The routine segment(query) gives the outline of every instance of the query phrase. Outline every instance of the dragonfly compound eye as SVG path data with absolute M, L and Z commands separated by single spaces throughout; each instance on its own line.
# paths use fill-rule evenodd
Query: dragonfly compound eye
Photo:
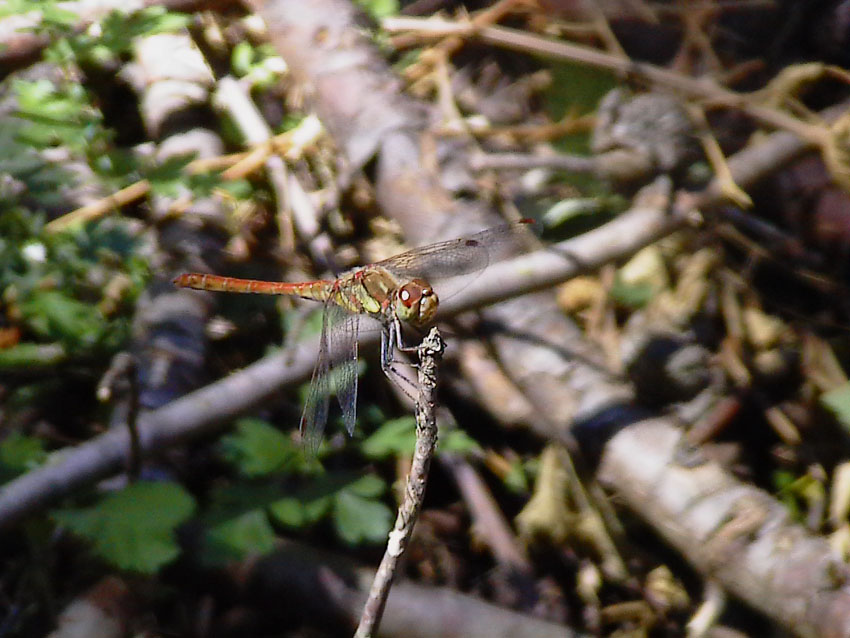
M 428 283 L 420 279 L 415 279 L 400 287 L 397 293 L 396 313 L 401 320 L 417 325 L 427 323 L 435 315 L 438 305 L 438 297 Z

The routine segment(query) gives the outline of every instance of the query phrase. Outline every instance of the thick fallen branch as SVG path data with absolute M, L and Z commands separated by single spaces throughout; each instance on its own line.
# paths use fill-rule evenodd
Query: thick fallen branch
M 262 614 L 279 613 L 291 624 L 293 617 L 304 617 L 313 625 L 319 624 L 326 628 L 329 635 L 343 635 L 356 624 L 375 571 L 355 567 L 350 561 L 306 545 L 288 541 L 272 554 L 255 562 L 247 576 L 249 594 L 248 599 L 263 610 Z M 514 638 L 518 636 L 541 638 L 576 638 L 582 635 L 561 624 L 545 621 L 488 603 L 469 595 L 445 588 L 426 587 L 402 581 L 394 586 L 383 616 L 380 635 L 387 637 L 422 638 L 443 638 L 447 636 L 462 636 L 466 638 Z
M 598 476 L 643 517 L 698 570 L 797 635 L 809 638 L 850 636 L 850 568 L 830 547 L 826 539 L 811 534 L 792 520 L 787 508 L 763 491 L 737 480 L 715 463 L 697 462 L 686 468 L 676 459 L 686 446 L 681 429 L 662 419 L 640 422 L 623 429 L 606 446 Z

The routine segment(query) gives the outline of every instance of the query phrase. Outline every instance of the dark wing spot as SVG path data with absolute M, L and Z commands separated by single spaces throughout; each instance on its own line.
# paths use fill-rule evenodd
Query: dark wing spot
M 465 243 L 466 246 L 479 246 L 480 244 L 481 243 L 476 240 L 472 239 L 468 239 Z

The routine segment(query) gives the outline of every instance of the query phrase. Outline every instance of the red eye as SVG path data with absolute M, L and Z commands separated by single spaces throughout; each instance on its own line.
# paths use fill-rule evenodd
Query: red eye
M 398 295 L 401 302 L 408 308 L 412 306 L 420 300 L 422 291 L 420 287 L 412 283 L 408 283 L 401 288 Z

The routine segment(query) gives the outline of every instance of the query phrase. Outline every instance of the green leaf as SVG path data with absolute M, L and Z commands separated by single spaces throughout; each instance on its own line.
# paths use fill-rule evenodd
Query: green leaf
M 203 522 L 210 527 L 214 527 L 220 524 L 238 517 L 251 510 L 264 509 L 280 498 L 281 488 L 279 484 L 268 482 L 242 481 L 237 483 L 216 488 L 210 494 L 210 505 L 204 513 Z
M 0 5 L 0 18 L 3 18 L 18 14 L 25 13 L 34 10 L 33 0 L 7 0 Z
M 215 185 L 216 188 L 226 193 L 234 199 L 239 200 L 249 200 L 255 197 L 254 188 L 248 180 L 242 179 L 235 179 L 226 181 L 222 181 L 217 175 L 216 177 L 217 181 Z
M 15 80 L 12 85 L 18 101 L 18 110 L 15 115 L 19 118 L 19 127 L 16 133 L 18 139 L 35 147 L 47 147 L 62 144 L 81 151 L 92 151 L 92 142 L 105 134 L 100 126 L 101 116 L 98 110 L 92 105 L 88 95 L 81 85 L 69 83 L 60 87 L 47 80 L 27 81 Z M 22 126 L 20 120 L 26 123 Z
M 238 421 L 236 425 L 236 432 L 223 438 L 221 443 L 223 456 L 237 467 L 243 476 L 256 477 L 295 468 L 301 465 L 302 454 L 294 442 L 271 425 L 259 419 L 246 418 Z
M 406 416 L 387 421 L 361 443 L 361 449 L 368 458 L 380 460 L 399 455 L 412 455 L 415 445 L 415 418 L 411 416 Z M 445 436 L 441 436 L 437 450 L 437 454 L 444 452 L 467 453 L 474 452 L 480 449 L 478 443 L 461 429 L 451 429 Z
M 0 443 L 0 483 L 4 483 L 21 474 L 43 463 L 47 457 L 42 440 L 34 437 L 25 436 L 19 433 L 13 433 Z
M 371 15 L 374 19 L 379 20 L 383 18 L 398 14 L 399 10 L 399 5 L 398 0 L 357 0 L 357 4 Z
M 364 454 L 370 459 L 383 459 L 393 456 L 403 454 L 409 455 L 413 453 L 415 442 L 415 430 L 416 422 L 413 416 L 406 416 L 387 421 L 362 442 L 361 448 Z
M 503 478 L 504 483 L 512 492 L 520 494 L 527 494 L 530 488 L 528 477 L 522 462 L 520 459 L 515 459 L 511 464 L 510 470 Z
M 254 60 L 254 48 L 250 42 L 242 41 L 237 44 L 234 48 L 231 55 L 231 67 L 233 71 L 237 76 L 242 77 L 248 73 Z
M 606 203 L 603 197 L 589 197 L 585 198 L 571 198 L 559 200 L 545 211 L 542 216 L 541 221 L 547 228 L 553 228 L 580 217 L 597 215 L 603 212 L 603 208 Z
M 59 344 L 20 343 L 9 348 L 0 349 L 0 370 L 23 369 L 33 369 L 41 367 L 51 367 L 67 360 L 67 350 Z
M 364 498 L 376 498 L 382 495 L 386 490 L 386 485 L 384 481 L 375 474 L 367 474 L 356 480 L 345 487 L 340 491 L 350 492 Z
M 270 506 L 270 513 L 276 521 L 285 526 L 296 529 L 311 525 L 326 515 L 330 509 L 333 500 L 330 495 L 312 499 L 305 499 L 299 496 L 290 496 L 278 500 Z
M 184 170 L 189 163 L 193 159 L 193 155 L 180 155 L 170 157 L 158 164 L 148 167 L 144 172 L 145 177 L 150 181 L 152 191 L 160 196 L 173 197 L 177 196 L 188 178 L 188 173 Z
M 560 120 L 568 113 L 573 112 L 577 115 L 593 112 L 602 97 L 610 90 L 617 86 L 618 80 L 613 74 L 576 63 L 559 61 L 549 65 L 552 80 L 543 95 L 545 109 L 552 119 L 556 121 Z M 589 154 L 589 133 L 581 132 L 564 136 L 556 142 L 558 149 L 564 153 Z
M 40 336 L 50 340 L 57 340 L 70 344 L 85 346 L 92 346 L 100 340 L 106 329 L 105 319 L 97 308 L 89 303 L 84 303 L 55 290 L 46 290 L 42 291 L 34 291 L 31 298 L 20 307 L 30 329 Z
M 554 120 L 560 120 L 569 110 L 577 110 L 579 114 L 591 112 L 595 109 L 603 96 L 618 85 L 618 80 L 612 73 L 587 66 L 580 63 L 560 60 L 549 65 L 552 80 L 545 91 L 544 96 L 545 109 Z
M 293 528 L 301 528 L 311 525 L 330 513 L 334 518 L 334 522 L 342 538 L 349 539 L 342 532 L 336 518 L 339 505 L 338 499 L 343 498 L 343 510 L 351 497 L 368 502 L 372 505 L 383 505 L 373 500 L 386 492 L 386 484 L 376 475 L 368 475 L 352 480 L 351 475 L 347 474 L 329 474 L 318 477 L 307 485 L 277 500 L 270 508 L 270 513 L 278 523 Z M 348 542 L 359 542 L 360 538 L 372 539 L 368 536 L 364 538 L 360 532 L 355 532 L 357 540 Z M 355 527 L 362 527 L 361 523 Z
M 652 299 L 656 292 L 655 286 L 648 282 L 643 282 L 635 284 L 626 284 L 618 276 L 610 290 L 610 297 L 618 303 L 628 308 L 638 309 L 643 307 Z
M 119 11 L 114 11 L 101 20 L 101 35 L 96 41 L 98 46 L 106 47 L 115 55 L 130 51 L 135 39 L 160 33 L 175 32 L 185 28 L 191 23 L 191 19 L 188 15 L 170 12 L 163 6 L 152 6 L 129 14 Z
M 438 455 L 443 452 L 451 452 L 461 454 L 475 453 L 481 450 L 480 445 L 463 430 L 459 429 L 451 429 L 445 436 L 441 437 L 437 451 Z
M 251 510 L 235 518 L 226 521 L 208 530 L 206 537 L 207 544 L 204 549 L 204 560 L 209 563 L 218 564 L 233 560 L 241 560 L 249 556 L 267 554 L 274 549 L 275 534 L 264 512 L 260 510 Z
M 73 12 L 58 6 L 56 0 L 49 0 L 41 4 L 42 19 L 48 24 L 53 27 L 72 28 L 80 22 L 80 16 Z
M 191 22 L 189 16 L 182 14 L 169 12 L 165 7 L 153 6 L 141 10 L 130 12 L 115 10 L 101 18 L 98 23 L 99 30 L 96 35 L 90 30 L 76 32 L 53 20 L 51 24 L 64 38 L 56 38 L 45 53 L 45 58 L 50 61 L 65 64 L 91 63 L 105 65 L 117 62 L 123 54 L 129 53 L 138 38 L 165 32 L 174 32 L 184 28 Z M 78 17 L 68 27 L 80 22 Z
M 361 497 L 352 490 L 343 490 L 334 498 L 333 515 L 333 520 L 336 531 L 343 540 L 351 545 L 367 542 L 375 543 L 384 540 L 389 532 L 392 521 L 392 513 L 388 507 L 381 502 Z
M 327 515 L 331 508 L 335 496 L 338 492 L 354 483 L 350 473 L 329 473 L 311 478 L 310 482 L 300 488 L 292 489 L 283 498 L 279 498 L 270 506 L 270 512 L 276 521 L 283 525 L 294 528 L 301 528 L 312 524 Z
M 837 388 L 822 394 L 820 398 L 820 402 L 824 407 L 833 412 L 840 424 L 846 429 L 850 430 L 850 382 Z
M 119 568 L 145 573 L 153 573 L 177 557 L 179 550 L 174 538 L 175 528 L 189 518 L 195 509 L 194 499 L 177 483 L 140 482 L 129 485 L 122 490 L 108 496 L 90 508 L 60 510 L 53 513 L 54 519 L 91 543 L 95 553 Z

